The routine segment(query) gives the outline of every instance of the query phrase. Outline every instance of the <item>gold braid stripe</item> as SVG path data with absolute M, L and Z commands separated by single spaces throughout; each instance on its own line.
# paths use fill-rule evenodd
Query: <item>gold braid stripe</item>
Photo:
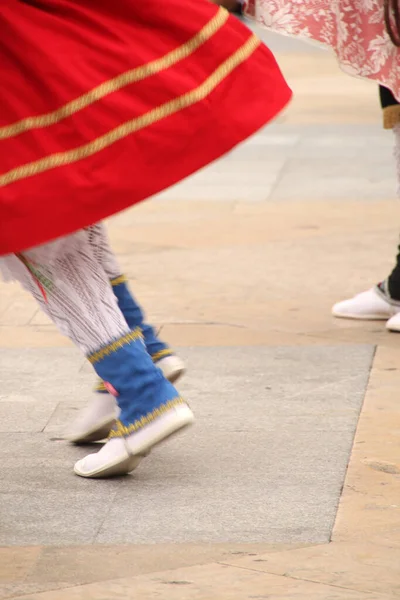
M 0 187 L 4 187 L 19 180 L 36 175 L 51 169 L 67 165 L 92 156 L 131 134 L 149 126 L 190 106 L 204 99 L 236 68 L 251 56 L 261 42 L 256 36 L 252 35 L 243 46 L 242 46 L 224 62 L 197 88 L 121 125 L 102 136 L 84 145 L 69 151 L 57 153 L 30 163 L 20 166 L 9 171 L 0 176 Z
M 100 378 L 94 388 L 95 393 L 96 392 L 103 393 L 103 392 L 107 392 L 108 394 L 108 391 L 104 383 Z
M 151 357 L 154 363 L 158 362 L 160 360 L 165 357 L 170 356 L 171 356 L 175 353 L 169 348 L 165 348 L 165 349 L 159 351 L 152 355 Z
M 0 128 L 0 140 L 15 136 L 34 128 L 41 128 L 53 125 L 96 102 L 108 95 L 126 86 L 151 76 L 171 67 L 178 62 L 188 57 L 213 36 L 227 21 L 229 14 L 225 9 L 220 8 L 214 17 L 192 38 L 187 42 L 164 56 L 149 63 L 123 73 L 114 78 L 103 83 L 52 112 L 46 114 L 30 117 Z
M 134 341 L 143 340 L 142 330 L 138 327 L 133 330 L 124 336 L 106 346 L 102 348 L 98 351 L 92 354 L 87 357 L 91 364 L 95 364 L 120 349 Z
M 171 410 L 178 405 L 187 404 L 181 397 L 177 397 L 169 401 L 168 401 L 133 423 L 127 426 L 126 426 L 119 420 L 117 420 L 108 437 L 111 438 L 127 436 L 134 432 L 139 430 Z
M 125 275 L 121 275 L 119 276 L 114 278 L 110 280 L 110 284 L 114 287 L 119 285 L 123 283 L 127 283 L 128 280 L 126 276 Z

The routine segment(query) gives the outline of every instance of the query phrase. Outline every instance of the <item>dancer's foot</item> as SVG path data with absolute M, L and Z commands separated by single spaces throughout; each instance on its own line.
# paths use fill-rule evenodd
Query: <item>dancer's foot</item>
M 332 309 L 332 313 L 335 317 L 351 319 L 366 320 L 385 320 L 389 319 L 400 312 L 400 303 L 392 300 L 379 285 L 369 290 L 356 295 L 352 298 L 335 304 Z
M 78 416 L 74 423 L 73 422 L 64 438 L 72 443 L 79 444 L 86 444 L 105 439 L 111 430 L 118 416 L 118 408 L 114 397 L 103 390 L 102 392 L 95 392 L 89 403 Z M 156 364 L 162 371 L 166 379 L 173 383 L 177 381 L 185 372 L 185 364 L 177 355 L 168 355 L 156 362 Z
M 134 432 L 125 437 L 111 437 L 98 453 L 90 454 L 75 464 L 74 471 L 78 476 L 89 478 L 103 478 L 127 474 L 133 471 L 139 464 L 142 458 L 148 454 L 152 448 L 193 423 L 195 417 L 188 405 L 182 401 L 169 408 L 161 406 L 150 414 L 143 417 L 133 428 L 137 428 Z M 117 436 L 121 433 L 125 433 L 123 425 L 117 425 L 116 429 L 111 433 Z M 131 425 L 127 430 L 132 429 Z
M 157 367 L 161 369 L 165 378 L 172 383 L 174 383 L 183 376 L 186 370 L 184 362 L 176 355 L 172 354 L 163 358 L 162 358 L 155 363 Z
M 114 425 L 118 415 L 118 408 L 114 397 L 108 393 L 101 393 L 95 392 L 86 407 L 81 411 L 72 425 L 71 425 L 65 438 L 72 443 L 81 444 L 90 443 L 105 439 Z
M 390 331 L 395 332 L 400 332 L 400 312 L 398 312 L 392 317 L 388 320 L 386 324 L 386 328 Z

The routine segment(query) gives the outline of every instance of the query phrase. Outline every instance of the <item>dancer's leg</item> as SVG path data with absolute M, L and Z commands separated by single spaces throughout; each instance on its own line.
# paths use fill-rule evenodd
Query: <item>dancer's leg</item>
M 380 283 L 372 288 L 344 301 L 336 303 L 332 309 L 333 316 L 344 318 L 366 320 L 385 320 L 387 329 L 394 331 L 400 331 L 400 245 L 399 245 L 395 265 L 390 275 Z M 400 194 L 400 105 L 388 89 L 380 85 L 379 89 L 381 106 L 383 111 L 384 127 L 388 129 L 393 129 L 394 139 L 394 156 L 396 168 L 398 194 Z
M 97 262 L 102 265 L 107 277 L 111 284 L 120 309 L 130 329 L 140 328 L 142 332 L 147 351 L 169 381 L 174 382 L 185 372 L 184 362 L 163 342 L 158 338 L 152 326 L 145 323 L 142 311 L 130 292 L 125 278 L 122 274 L 117 260 L 111 248 L 104 224 L 98 224 L 87 232 Z M 82 444 L 104 439 L 109 434 L 118 413 L 115 399 L 108 392 L 102 380 L 99 378 L 95 386 L 95 391 L 85 408 L 79 413 L 73 423 L 68 425 L 65 437 L 72 442 Z
M 166 356 L 172 355 L 173 351 L 163 342 L 158 338 L 153 327 L 144 321 L 144 315 L 142 310 L 131 293 L 128 287 L 127 281 L 111 248 L 105 226 L 101 224 L 97 233 L 98 238 L 97 243 L 99 259 L 113 287 L 114 293 L 117 298 L 119 307 L 125 318 L 130 328 L 140 327 L 143 333 L 144 340 L 148 352 L 155 362 Z
M 120 416 L 108 442 L 99 453 L 91 455 L 76 465 L 75 473 L 87 477 L 99 477 L 128 472 L 137 466 L 139 456 L 151 449 L 154 445 L 191 422 L 192 414 L 171 383 L 164 378 L 160 369 L 155 366 L 146 350 L 140 329 L 130 330 L 119 308 L 106 274 L 96 257 L 96 227 L 67 239 L 58 253 L 52 244 L 27 252 L 19 258 L 14 257 L 14 275 L 35 297 L 46 312 L 62 332 L 70 338 L 86 355 L 98 374 L 106 383 L 108 389 L 115 395 L 120 411 Z

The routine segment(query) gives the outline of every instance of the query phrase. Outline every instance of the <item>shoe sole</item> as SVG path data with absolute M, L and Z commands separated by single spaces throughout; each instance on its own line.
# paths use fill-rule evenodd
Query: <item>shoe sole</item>
M 69 442 L 76 445 L 93 443 L 107 438 L 111 430 L 115 423 L 115 416 L 110 416 L 98 423 L 88 430 L 78 435 L 72 435 L 65 437 Z
M 346 314 L 342 314 L 332 311 L 332 315 L 337 318 L 347 319 L 352 320 L 381 321 L 385 321 L 391 318 L 394 315 L 386 315 L 380 314 L 382 315 L 372 314 L 368 315 Z
M 145 456 L 137 455 L 124 455 L 107 464 L 106 467 L 89 472 L 82 472 L 74 465 L 74 473 L 79 476 L 85 478 L 109 478 L 128 474 L 137 468 Z
M 191 425 L 194 421 L 194 415 L 188 406 L 183 405 L 174 408 L 168 412 L 126 439 L 126 446 L 130 454 L 116 459 L 101 468 L 87 472 L 81 472 L 75 465 L 74 470 L 76 475 L 86 478 L 106 478 L 128 474 L 137 468 L 143 458 L 149 454 L 152 448 L 164 442 Z
M 175 383 L 184 375 L 186 371 L 185 367 L 181 367 L 172 372 L 167 378 L 167 380 L 171 383 Z

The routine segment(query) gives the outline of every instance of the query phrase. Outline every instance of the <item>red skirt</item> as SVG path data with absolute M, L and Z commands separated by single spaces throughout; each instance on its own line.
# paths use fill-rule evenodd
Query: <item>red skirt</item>
M 252 134 L 276 115 L 289 101 L 291 94 L 270 51 L 246 28 L 223 9 L 201 0 L 2 0 L 0 9 L 0 255 L 20 251 L 78 230 L 126 208 L 177 182 L 225 153 Z

